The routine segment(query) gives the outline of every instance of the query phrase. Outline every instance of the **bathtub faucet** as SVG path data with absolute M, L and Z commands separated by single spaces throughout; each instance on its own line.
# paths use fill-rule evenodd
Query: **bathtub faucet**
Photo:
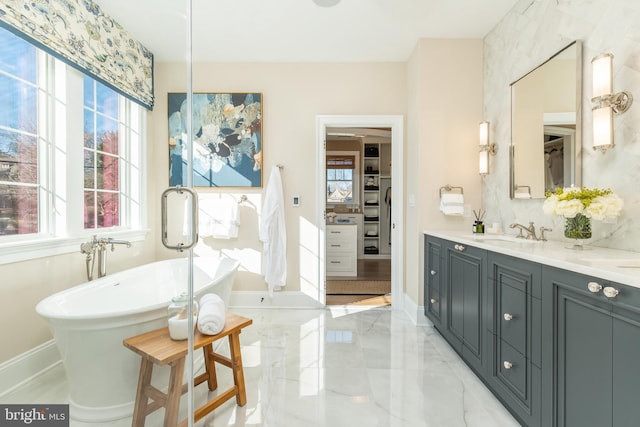
M 93 273 L 96 256 L 98 260 L 98 278 L 105 276 L 107 273 L 107 260 L 106 255 L 108 246 L 111 246 L 111 251 L 115 251 L 115 245 L 125 245 L 130 248 L 132 244 L 128 241 L 109 238 L 98 238 L 94 235 L 91 241 L 82 243 L 80 248 L 82 253 L 86 255 L 86 269 L 88 282 L 89 281 L 93 280 Z

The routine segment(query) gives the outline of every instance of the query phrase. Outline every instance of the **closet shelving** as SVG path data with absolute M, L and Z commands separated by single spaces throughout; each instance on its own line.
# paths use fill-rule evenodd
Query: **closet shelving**
M 380 208 L 381 204 L 380 191 L 380 144 L 376 143 L 364 143 L 363 170 L 363 223 L 364 225 L 362 229 L 364 245 L 364 255 L 378 255 L 380 246 Z

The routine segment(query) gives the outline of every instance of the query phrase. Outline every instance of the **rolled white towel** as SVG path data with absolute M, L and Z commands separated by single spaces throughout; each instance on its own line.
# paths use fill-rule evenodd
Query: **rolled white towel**
M 221 332 L 224 328 L 226 320 L 226 308 L 224 302 L 220 296 L 216 294 L 210 293 L 202 296 L 200 300 L 200 304 L 197 323 L 197 328 L 202 334 L 209 335 L 215 335 Z

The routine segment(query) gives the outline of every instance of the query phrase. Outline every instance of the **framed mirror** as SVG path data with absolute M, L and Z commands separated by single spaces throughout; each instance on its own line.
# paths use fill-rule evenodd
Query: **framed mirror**
M 554 55 L 542 64 L 511 84 L 511 130 L 510 161 L 510 198 L 515 199 L 534 199 L 545 198 L 545 191 L 552 191 L 558 187 L 581 186 L 581 146 L 582 64 L 582 46 L 579 41 L 575 41 Z

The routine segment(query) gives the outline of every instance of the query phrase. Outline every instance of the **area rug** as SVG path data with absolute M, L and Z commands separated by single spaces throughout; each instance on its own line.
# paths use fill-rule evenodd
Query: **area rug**
M 326 283 L 326 294 L 341 295 L 384 295 L 391 292 L 391 281 L 387 280 L 328 280 Z

